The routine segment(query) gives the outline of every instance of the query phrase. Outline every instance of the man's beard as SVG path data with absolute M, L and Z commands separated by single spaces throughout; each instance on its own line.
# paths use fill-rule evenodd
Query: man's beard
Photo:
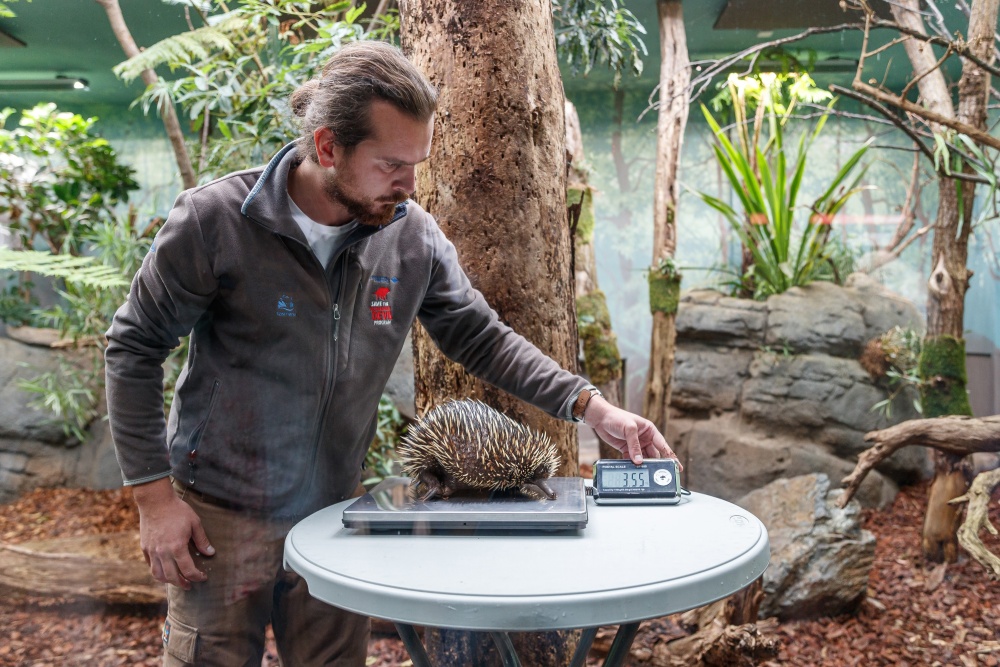
M 350 214 L 362 225 L 375 226 L 381 226 L 390 222 L 394 215 L 396 205 L 407 200 L 408 194 L 396 191 L 391 197 L 383 197 L 372 199 L 359 194 L 350 178 L 346 178 L 337 173 L 327 172 L 324 179 L 324 192 L 332 201 L 345 207 Z

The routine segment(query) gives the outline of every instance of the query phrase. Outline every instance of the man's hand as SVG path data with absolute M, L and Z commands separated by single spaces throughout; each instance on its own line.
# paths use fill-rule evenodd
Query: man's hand
M 584 423 L 592 427 L 600 438 L 629 458 L 637 465 L 641 464 L 644 456 L 652 458 L 677 458 L 653 423 L 648 420 L 614 406 L 599 396 L 595 396 L 588 402 L 584 415 Z M 683 467 L 678 460 L 678 467 L 683 471 Z
M 210 556 L 215 553 L 203 529 L 199 518 L 192 508 L 175 494 L 168 477 L 153 482 L 134 487 L 133 496 L 139 508 L 141 548 L 152 575 L 156 580 L 190 590 L 192 582 L 204 582 L 208 576 L 196 567 L 189 549 L 189 544 L 193 542 L 199 554 Z

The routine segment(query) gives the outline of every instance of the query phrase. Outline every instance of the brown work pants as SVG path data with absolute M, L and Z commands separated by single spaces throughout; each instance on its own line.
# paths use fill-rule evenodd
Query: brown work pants
M 190 591 L 168 585 L 168 611 L 163 630 L 164 667 L 196 666 L 201 667 L 260 667 L 264 650 L 266 625 L 272 623 L 281 664 L 286 667 L 360 667 L 365 664 L 370 627 L 369 619 L 326 604 L 311 597 L 302 578 L 283 569 L 283 540 L 295 522 L 260 517 L 222 507 L 174 482 L 175 492 L 195 510 L 216 553 L 212 558 L 194 554 L 196 566 L 207 574 L 207 582 L 193 583 Z

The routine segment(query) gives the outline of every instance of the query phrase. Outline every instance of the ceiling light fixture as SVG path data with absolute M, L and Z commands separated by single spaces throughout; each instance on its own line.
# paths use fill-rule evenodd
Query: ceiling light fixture
M 89 83 L 86 79 L 79 77 L 70 77 L 58 75 L 51 78 L 8 78 L 0 79 L 0 90 L 5 91 L 59 90 L 89 90 Z

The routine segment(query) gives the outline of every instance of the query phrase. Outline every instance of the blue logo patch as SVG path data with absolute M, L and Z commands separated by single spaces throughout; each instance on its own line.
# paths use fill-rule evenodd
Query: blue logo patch
M 286 294 L 282 294 L 278 299 L 276 316 L 281 317 L 294 317 L 296 316 L 294 303 L 292 298 Z
M 394 277 L 378 276 L 372 276 L 372 282 L 379 283 L 394 284 L 398 282 L 398 277 L 392 276 Z
M 162 643 L 165 648 L 168 644 L 171 627 L 170 620 L 166 619 L 163 625 L 162 632 Z

